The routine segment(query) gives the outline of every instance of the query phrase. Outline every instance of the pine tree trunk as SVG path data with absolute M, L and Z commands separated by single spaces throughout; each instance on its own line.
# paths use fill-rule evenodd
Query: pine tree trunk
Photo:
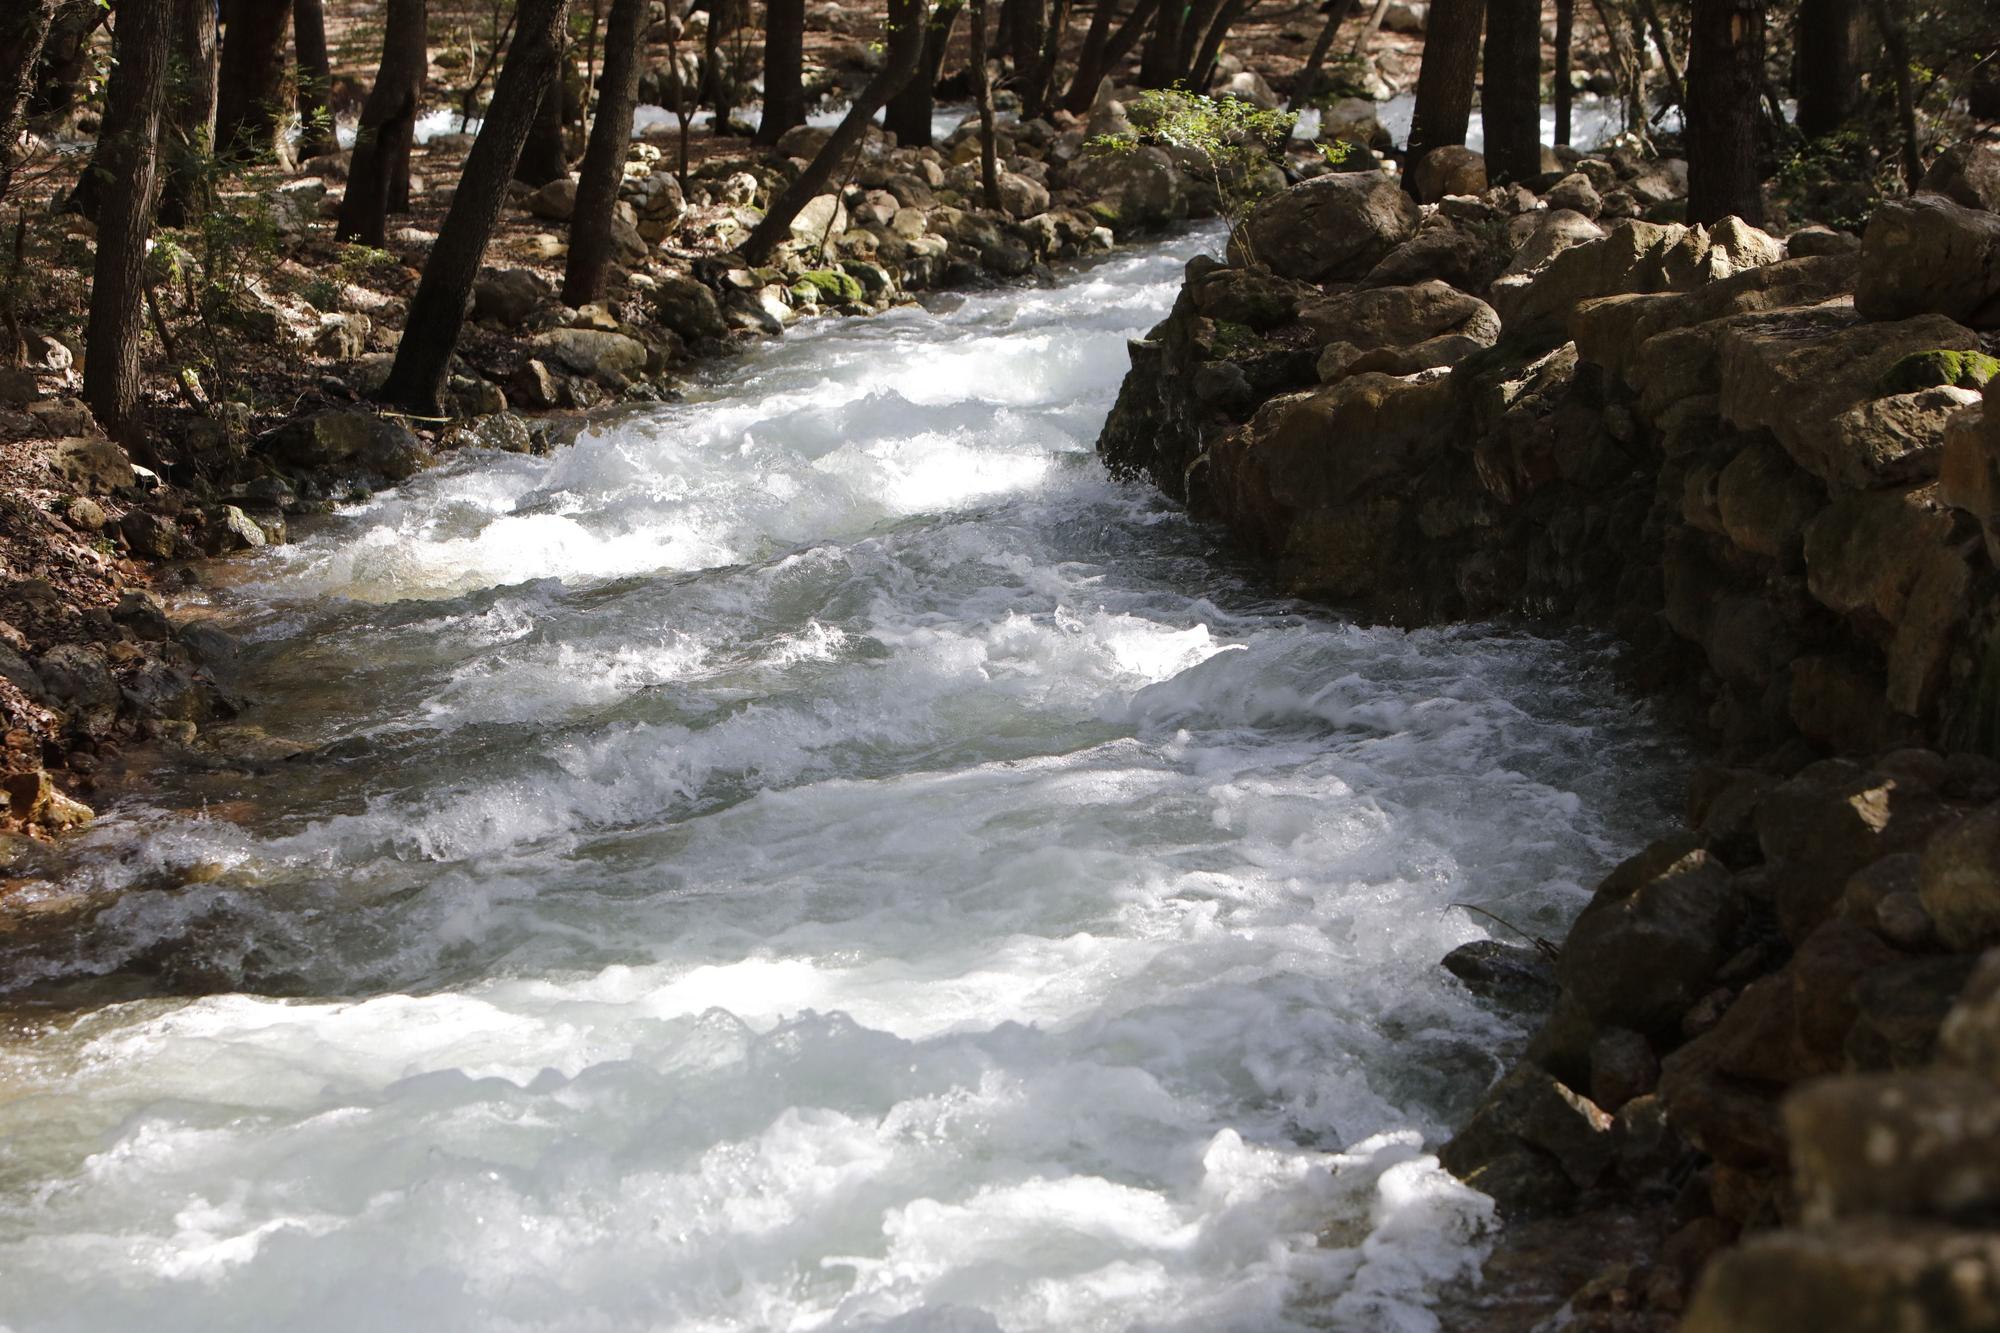
M 471 290 L 506 199 L 514 167 L 545 94 L 558 77 L 568 0 L 519 0 L 515 33 L 483 124 L 466 159 L 456 191 L 409 308 L 394 365 L 378 397 L 418 413 L 435 414 L 462 329 Z
M 1317 93 L 1317 87 L 1325 60 L 1337 35 L 1338 29 L 1355 10 L 1361 0 L 1335 0 L 1332 7 L 1309 55 L 1296 80 L 1286 105 L 1287 110 L 1296 111 L 1309 104 Z
M 1757 153 L 1757 135 L 1764 52 L 1764 13 L 1761 0 L 1694 0 L 1687 77 L 1688 222 L 1708 224 L 1735 215 L 1753 224 L 1761 223 L 1763 214 Z
M 998 211 L 1003 207 L 999 191 L 994 107 L 987 60 L 985 0 L 970 0 L 970 44 L 969 57 L 976 105 L 980 121 L 982 199 L 988 208 Z
M 764 95 L 762 116 L 754 142 L 767 146 L 774 145 L 787 130 L 807 122 L 803 78 L 803 43 L 805 23 L 805 0 L 767 0 L 765 26 Z
M 388 0 L 382 60 L 375 81 L 364 104 L 337 226 L 337 237 L 380 248 L 385 240 L 387 216 L 400 197 L 407 208 L 409 154 L 428 63 L 426 0 Z
M 330 99 L 332 77 L 326 37 L 322 0 L 294 0 L 293 13 L 294 44 L 298 67 L 297 109 L 300 119 L 299 159 L 305 160 L 336 151 L 338 146 Z
M 284 108 L 285 42 L 291 11 L 289 0 L 231 0 L 220 57 L 216 140 L 219 153 L 240 159 L 260 160 L 273 155 L 281 113 Z
M 217 35 L 213 0 L 173 0 L 173 54 L 162 134 L 164 181 L 158 220 L 166 226 L 182 226 L 205 212 L 211 191 L 209 158 L 213 150 L 217 96 Z
M 557 81 L 543 96 L 514 172 L 514 178 L 531 186 L 538 187 L 569 175 L 569 162 L 564 133 L 563 106 L 565 95 L 560 72 Z
M 596 112 L 581 168 L 570 230 L 570 245 L 562 301 L 576 308 L 601 298 L 612 248 L 613 216 L 629 148 L 643 50 L 642 43 L 649 0 L 612 0 L 605 36 L 605 59 Z
M 96 253 L 86 334 L 84 396 L 103 428 L 127 444 L 139 442 L 141 316 L 147 246 L 157 185 L 157 152 L 171 46 L 171 11 L 165 3 L 121 4 L 113 40 L 115 59 L 100 136 L 106 146 L 101 161 L 120 186 L 105 192 L 98 220 Z
M 896 136 L 900 147 L 928 147 L 933 143 L 932 122 L 935 105 L 934 89 L 945 59 L 951 33 L 963 6 L 963 0 L 939 0 L 927 23 L 924 56 L 918 71 L 889 101 L 885 113 L 884 128 Z
M 17 144 L 25 122 L 26 105 L 33 86 L 34 76 L 47 34 L 57 8 L 57 0 L 29 0 L 0 20 L 0 199 L 6 198 L 17 163 Z
M 1484 0 L 1433 0 L 1429 12 L 1403 177 L 1407 187 L 1414 187 L 1415 168 L 1432 148 L 1465 143 L 1477 71 Z
M 1529 180 L 1540 174 L 1540 96 L 1541 52 L 1540 0 L 1487 0 L 1481 112 L 1485 131 L 1484 151 L 1490 180 L 1496 183 Z
M 1574 0 L 1556 0 L 1554 63 L 1552 83 L 1552 97 L 1554 116 L 1554 143 L 1569 146 L 1573 136 L 1573 112 L 1574 90 L 1572 80 L 1572 54 L 1574 39 Z
M 830 137 L 799 177 L 774 201 L 741 249 L 750 264 L 763 263 L 789 235 L 792 222 L 809 201 L 825 191 L 833 176 L 859 144 L 873 118 L 895 92 L 918 73 L 922 61 L 925 33 L 925 0 L 890 0 L 888 19 L 888 58 L 884 66 L 863 88 Z

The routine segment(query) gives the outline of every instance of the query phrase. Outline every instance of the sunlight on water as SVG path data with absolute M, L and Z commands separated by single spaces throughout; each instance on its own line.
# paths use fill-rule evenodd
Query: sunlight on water
M 1657 811 L 1672 754 L 1610 682 L 1597 646 L 1484 630 L 1401 634 L 1266 600 L 1211 554 L 1211 535 L 1099 469 L 1090 446 L 1125 368 L 1125 344 L 1167 310 L 1196 237 L 1098 265 L 1049 290 L 1012 290 L 862 322 L 823 322 L 747 357 L 681 404 L 603 426 L 553 458 L 463 458 L 264 556 L 223 599 L 250 633 L 250 721 L 320 747 L 257 776 L 192 772 L 92 833 L 81 878 L 132 887 L 63 953 L 0 952 L 16 991 L 129 971 L 204 999 L 149 998 L 72 1013 L 0 1048 L 0 1325 L 13 1330 L 1427 1329 L 1430 1294 L 1478 1262 L 1491 1205 L 1441 1172 L 1427 1149 L 1495 1073 L 1520 1027 L 1470 1001 L 1436 960 L 1481 929 L 1450 903 L 1481 902 L 1552 933 Z

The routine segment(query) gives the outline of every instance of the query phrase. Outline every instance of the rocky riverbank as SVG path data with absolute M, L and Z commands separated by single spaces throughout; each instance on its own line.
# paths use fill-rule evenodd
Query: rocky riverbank
M 1685 175 L 1675 163 L 1570 156 L 1529 188 L 1488 188 L 1476 154 L 1433 155 L 1412 197 L 1387 173 L 1330 174 L 1262 203 L 1239 227 L 1227 261 L 1194 260 L 1173 316 L 1132 348 L 1133 368 L 1099 444 L 1105 459 L 1215 517 L 1292 591 L 1405 625 L 1520 614 L 1616 629 L 1636 680 L 1684 703 L 1714 754 L 1691 785 L 1688 821 L 1606 877 L 1553 960 L 1528 949 L 1477 945 L 1446 961 L 1475 990 L 1545 1005 L 1548 1016 L 1522 1059 L 1441 1155 L 1514 1218 L 1574 1217 L 1576 1232 L 1600 1233 L 1606 1217 L 1643 1217 L 1637 1249 L 1574 1290 L 1543 1287 L 1543 1317 L 1565 1302 L 1586 1327 L 1758 1330 L 1994 1327 L 2000 1320 L 2000 1146 L 1992 1107 L 2000 1102 L 2000 933 L 2000 792 L 1992 632 L 2000 613 L 2000 405 L 1991 386 L 2000 287 L 2000 153 L 1976 145 L 1948 152 L 1915 197 L 1882 202 L 1862 235 L 1676 222 Z M 1475 1300 L 1454 1316 L 1463 1327 L 1490 1327 Z

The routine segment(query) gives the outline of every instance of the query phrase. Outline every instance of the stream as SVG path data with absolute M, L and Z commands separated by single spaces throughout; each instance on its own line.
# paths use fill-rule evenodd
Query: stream
M 455 1330 L 1427 1330 L 1437 1289 L 1477 1272 L 1492 1209 L 1428 1155 L 1521 1043 L 1530 1020 L 1478 1002 L 1437 965 L 1451 947 L 1503 929 L 1451 905 L 1470 902 L 1556 938 L 1606 867 L 1666 820 L 1680 757 L 1665 728 L 1618 688 L 1605 642 L 1481 626 L 1403 633 L 1275 597 L 1148 487 L 1108 480 L 1092 450 L 1136 337 L 1166 314 L 1188 256 L 1219 238 L 1196 230 L 1033 286 L 946 298 L 865 320 L 820 320 L 724 365 L 680 402 L 605 422 L 553 457 L 464 456 L 222 571 L 198 599 L 245 637 L 240 721 L 312 748 L 256 767 L 175 770 L 98 821 L 66 873 L 116 899 L 57 952 L 0 946 L 0 1317 L 4 1331 Z

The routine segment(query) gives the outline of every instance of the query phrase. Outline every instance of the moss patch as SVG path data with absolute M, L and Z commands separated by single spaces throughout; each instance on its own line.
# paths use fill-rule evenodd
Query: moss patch
M 852 304 L 862 302 L 865 294 L 860 282 L 846 272 L 830 269 L 807 271 L 792 288 L 793 295 L 801 300 L 823 305 Z
M 1969 389 L 1980 389 L 2000 371 L 2000 360 L 1981 352 L 1940 349 L 1908 354 L 1895 363 L 1882 377 L 1877 385 L 1878 397 L 1914 392 L 1925 388 L 1947 386 Z

